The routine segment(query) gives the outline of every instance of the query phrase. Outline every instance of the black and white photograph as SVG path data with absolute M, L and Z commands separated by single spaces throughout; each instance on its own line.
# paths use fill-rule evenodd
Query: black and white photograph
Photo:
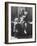
M 22 43 L 35 42 L 36 38 L 35 39 L 36 35 L 35 37 L 36 30 L 35 26 L 36 28 L 36 18 L 35 20 L 36 16 L 35 18 L 36 15 L 35 10 L 36 12 L 35 6 L 36 8 L 35 4 L 31 3 L 33 4 L 25 3 L 6 3 L 6 17 L 7 15 L 6 20 L 7 24 L 6 22 L 6 27 L 7 31 L 5 31 L 6 35 L 5 41 L 8 43 Z
M 27 38 L 32 38 L 32 7 L 11 7 L 11 36 L 14 38 L 20 39 Z

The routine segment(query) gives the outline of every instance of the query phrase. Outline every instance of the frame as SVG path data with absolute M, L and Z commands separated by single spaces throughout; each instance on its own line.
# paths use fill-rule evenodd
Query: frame
M 5 2 L 5 44 L 12 44 L 25 43 L 32 43 L 36 42 L 36 4 L 34 3 L 29 3 L 17 2 Z M 19 26 L 16 25 L 20 24 L 19 25 Z M 27 25 L 27 29 L 26 27 Z M 30 31 L 29 29 L 30 27 Z M 26 18 L 26 16 L 27 16 L 27 17 Z M 25 19 L 24 20 L 24 18 L 25 18 Z M 24 24 L 24 25 L 23 26 L 23 24 Z M 22 25 L 22 26 L 21 27 L 21 25 Z M 24 28 L 21 28 L 22 27 Z M 18 34 L 18 32 L 19 32 L 19 33 Z

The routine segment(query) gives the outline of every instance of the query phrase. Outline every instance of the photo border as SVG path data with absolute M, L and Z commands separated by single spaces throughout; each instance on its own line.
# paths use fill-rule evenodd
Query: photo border
M 26 43 L 35 43 L 36 41 L 36 3 L 29 3 L 17 2 L 5 2 L 5 44 L 15 44 Z M 25 42 L 20 42 L 8 43 L 8 4 L 25 4 L 29 5 L 27 4 L 31 5 L 35 5 L 35 41 L 31 41 Z

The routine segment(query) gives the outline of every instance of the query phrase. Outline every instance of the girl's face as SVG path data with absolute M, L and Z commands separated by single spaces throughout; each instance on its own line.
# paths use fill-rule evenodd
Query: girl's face
M 24 16 L 20 17 L 20 20 L 23 21 L 23 19 L 27 16 Z
M 17 22 L 18 22 L 18 18 L 15 18 L 14 21 Z
M 26 10 L 24 13 L 25 17 L 28 13 Z
M 23 15 L 22 18 L 23 18 L 27 17 Z

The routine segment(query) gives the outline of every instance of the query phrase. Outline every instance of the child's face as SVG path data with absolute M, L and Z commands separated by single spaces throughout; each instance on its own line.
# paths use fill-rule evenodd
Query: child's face
M 18 20 L 18 18 L 15 18 L 14 21 L 17 22 Z
M 24 18 L 27 16 L 22 16 Z
M 23 13 L 26 15 L 29 13 L 26 11 Z
M 23 19 L 27 16 L 24 16 L 20 17 L 20 20 L 23 21 Z

